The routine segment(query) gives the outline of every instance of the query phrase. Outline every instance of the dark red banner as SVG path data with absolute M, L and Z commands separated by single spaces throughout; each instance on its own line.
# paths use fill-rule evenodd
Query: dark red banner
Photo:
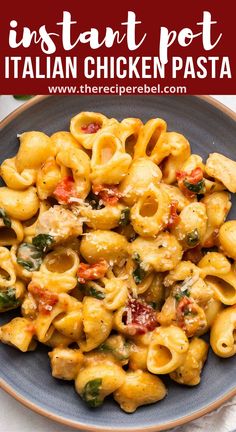
M 38 3 L 21 0 L 20 2 L 6 2 L 1 12 L 0 43 L 1 54 L 0 63 L 0 94 L 72 94 L 174 94 L 235 94 L 236 82 L 235 78 L 236 64 L 235 33 L 235 0 L 197 1 L 182 0 L 161 2 L 145 0 L 87 2 L 78 0 L 56 1 L 42 0 Z

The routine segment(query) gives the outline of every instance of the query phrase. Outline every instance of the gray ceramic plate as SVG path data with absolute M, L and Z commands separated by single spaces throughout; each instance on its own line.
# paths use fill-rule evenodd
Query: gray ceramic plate
M 156 404 L 140 408 L 133 414 L 125 414 L 112 399 L 106 401 L 102 407 L 94 411 L 86 407 L 74 391 L 73 384 L 56 380 L 51 376 L 47 350 L 43 347 L 32 353 L 22 354 L 13 348 L 0 344 L 0 360 L 1 368 L 0 375 L 2 388 L 28 407 L 48 417 L 68 425 L 87 430 L 118 431 L 159 431 L 184 423 L 215 409 L 236 393 L 236 358 L 224 359 L 218 358 L 210 352 L 206 366 L 203 371 L 201 384 L 195 388 L 182 387 L 166 379 L 169 390 L 168 396 L 162 401 Z M 218 151 L 236 160 L 235 140 L 236 136 L 236 116 L 226 108 L 207 97 L 182 96 L 178 97 L 170 96 L 151 97 L 131 96 L 116 97 L 110 96 L 60 96 L 46 97 L 38 96 L 27 103 L 3 121 L 0 139 L 0 161 L 15 154 L 18 147 L 17 133 L 29 130 L 40 130 L 50 134 L 56 131 L 68 129 L 70 118 L 80 111 L 97 111 L 119 119 L 126 117 L 140 117 L 143 121 L 156 116 L 164 118 L 167 122 L 169 130 L 179 131 L 189 139 L 193 151 L 205 158 L 209 152 Z M 1 315 L 1 323 L 8 321 L 11 313 Z M 234 208 L 231 212 L 231 218 L 236 218 L 236 202 L 234 202 Z

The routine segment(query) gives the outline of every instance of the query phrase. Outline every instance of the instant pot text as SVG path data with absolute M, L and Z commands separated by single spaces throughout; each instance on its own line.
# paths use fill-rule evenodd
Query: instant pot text
M 79 29 L 79 22 L 73 19 L 70 12 L 64 10 L 62 20 L 56 23 L 57 32 L 52 32 L 43 24 L 35 31 L 26 26 L 21 27 L 15 19 L 9 21 L 9 47 L 15 54 L 20 47 L 26 49 L 35 45 L 41 48 L 42 55 L 33 57 L 29 56 L 12 55 L 5 57 L 5 78 L 41 79 L 76 78 L 82 77 L 87 79 L 102 78 L 140 78 L 144 79 L 165 78 L 167 73 L 170 73 L 173 79 L 177 78 L 232 78 L 230 60 L 227 55 L 211 55 L 211 51 L 219 45 L 223 37 L 223 33 L 217 30 L 217 21 L 213 19 L 210 11 L 204 11 L 202 16 L 193 29 L 186 27 L 177 30 L 161 26 L 157 31 L 157 56 L 138 55 L 138 50 L 144 47 L 148 34 L 142 30 L 142 21 L 137 19 L 135 12 L 129 11 L 124 22 L 119 23 L 119 30 L 107 26 L 102 33 L 95 27 L 82 32 L 78 32 L 77 37 L 72 36 L 72 31 Z M 201 44 L 203 55 L 196 57 L 184 56 L 184 48 L 196 43 Z M 114 56 L 109 53 L 117 45 L 123 46 L 135 55 L 129 56 Z M 74 56 L 56 56 L 59 43 L 65 52 L 77 52 Z M 86 45 L 90 54 L 82 59 L 79 54 L 80 47 Z M 108 56 L 99 56 L 95 51 L 104 46 L 107 50 Z M 170 55 L 171 50 L 177 48 L 180 55 Z

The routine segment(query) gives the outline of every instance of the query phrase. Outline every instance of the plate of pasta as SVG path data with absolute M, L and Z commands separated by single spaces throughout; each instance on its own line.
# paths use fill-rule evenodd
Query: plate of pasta
M 208 97 L 184 96 L 159 97 L 67 96 L 37 96 L 22 106 L 2 122 L 0 163 L 0 333 L 1 387 L 28 407 L 59 422 L 84 430 L 99 431 L 160 431 L 182 424 L 215 409 L 236 393 L 236 201 L 236 154 L 235 149 L 236 123 L 234 113 Z

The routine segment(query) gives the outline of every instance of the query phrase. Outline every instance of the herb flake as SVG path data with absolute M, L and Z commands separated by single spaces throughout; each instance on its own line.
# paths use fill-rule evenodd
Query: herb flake
M 3 312 L 8 310 L 17 308 L 21 303 L 19 299 L 16 298 L 16 291 L 14 287 L 10 287 L 6 289 L 8 290 L 2 291 L 0 291 L 0 312 Z
M 187 288 L 186 290 L 178 292 L 179 293 L 176 293 L 174 297 L 175 297 L 175 299 L 179 302 L 182 298 L 186 296 L 189 297 L 190 297 L 190 292 Z
M 198 182 L 194 184 L 195 183 L 191 183 L 186 180 L 183 180 L 184 186 L 190 191 L 196 194 L 198 194 L 204 190 L 205 186 L 205 180 L 203 179 Z
M 99 210 L 105 207 L 98 195 L 95 194 L 91 191 L 87 197 L 85 201 L 95 210 Z
M 6 212 L 3 208 L 0 208 L 0 219 L 2 219 L 5 226 L 9 228 L 11 227 L 11 220 L 8 216 Z
M 54 241 L 54 237 L 48 234 L 40 234 L 38 235 L 32 239 L 32 241 L 33 245 L 43 252 L 47 252 L 48 250 L 52 245 Z
M 133 272 L 132 274 L 135 282 L 136 284 L 140 284 L 142 282 L 146 275 L 146 271 L 142 268 L 142 262 L 140 256 L 136 251 L 132 256 L 132 259 L 137 263 L 137 267 L 136 268 Z
M 120 220 L 119 223 L 119 225 L 123 227 L 128 225 L 130 221 L 130 209 L 131 208 L 127 207 L 123 209 L 122 208 Z
M 146 273 L 144 269 L 142 269 L 140 265 L 133 271 L 133 277 L 136 284 L 141 284 L 143 280 L 145 277 Z
M 98 290 L 93 287 L 89 287 L 88 292 L 87 290 L 87 295 L 91 296 L 97 299 L 103 299 L 105 298 L 105 294 L 101 291 Z
M 101 378 L 97 378 L 92 380 L 88 381 L 83 390 L 82 394 L 82 398 L 90 407 L 95 408 L 99 406 L 103 403 L 103 401 L 100 397 L 100 393 L 102 384 L 102 380 Z
M 14 99 L 18 100 L 22 100 L 23 101 L 31 99 L 33 96 L 34 95 L 13 95 Z
M 117 347 L 109 345 L 109 341 L 107 341 L 103 343 L 98 347 L 98 351 L 106 353 L 111 353 L 117 360 L 121 361 L 126 360 L 129 358 L 131 346 L 131 343 L 127 341 L 122 344 L 122 346 L 117 346 Z
M 187 234 L 186 237 L 186 241 L 188 246 L 192 247 L 196 246 L 199 242 L 200 238 L 199 239 L 199 234 L 198 229 L 194 229 L 194 230 Z
M 30 243 L 22 243 L 19 247 L 17 251 L 17 263 L 23 267 L 30 272 L 35 271 L 37 271 L 42 263 L 42 251 L 41 251 L 34 245 Z

